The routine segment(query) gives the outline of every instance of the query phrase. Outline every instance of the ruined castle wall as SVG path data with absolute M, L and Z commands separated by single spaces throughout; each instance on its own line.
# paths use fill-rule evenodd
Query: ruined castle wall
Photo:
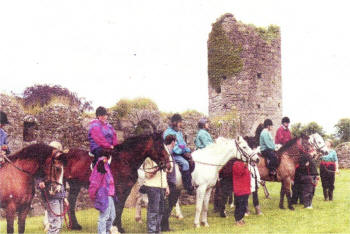
M 270 40 L 263 39 L 256 27 L 244 24 L 238 21 L 230 14 L 226 14 L 221 23 L 224 30 L 230 41 L 241 48 L 240 56 L 243 63 L 242 69 L 235 75 L 227 78 L 222 81 L 221 88 L 221 93 L 209 85 L 209 116 L 216 116 L 226 112 L 232 109 L 236 109 L 240 117 L 240 134 L 245 135 L 253 135 L 258 124 L 263 122 L 267 118 L 272 119 L 276 131 L 282 118 L 282 91 L 281 68 L 281 41 L 279 36 Z

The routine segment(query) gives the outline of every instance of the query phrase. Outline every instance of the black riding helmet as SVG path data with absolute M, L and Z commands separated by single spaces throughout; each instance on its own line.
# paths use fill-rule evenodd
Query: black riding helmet
M 267 128 L 268 126 L 272 126 L 273 124 L 272 120 L 270 119 L 266 119 L 264 122 L 264 128 Z
M 107 115 L 107 111 L 106 108 L 105 108 L 101 106 L 99 106 L 96 110 L 96 117 Z
M 177 114 L 175 114 L 171 117 L 171 121 L 172 123 L 177 122 L 179 122 L 183 120 L 181 115 L 176 113 Z
M 9 124 L 9 121 L 8 121 L 6 113 L 2 111 L 0 111 L 0 124 L 2 125 Z
M 286 123 L 290 123 L 290 119 L 287 117 L 283 117 L 281 122 L 283 123 L 281 124 Z

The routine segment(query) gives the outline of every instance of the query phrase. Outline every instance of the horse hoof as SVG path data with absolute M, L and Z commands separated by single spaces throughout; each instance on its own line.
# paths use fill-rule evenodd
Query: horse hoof
M 195 228 L 200 228 L 200 224 L 194 224 Z
M 78 224 L 74 224 L 76 225 L 72 225 L 71 229 L 74 230 L 82 230 L 82 226 Z
M 142 224 L 143 223 L 141 217 L 135 217 L 135 221 L 140 224 Z
M 201 222 L 201 225 L 205 227 L 209 227 L 209 224 L 206 222 Z
M 180 215 L 176 216 L 177 219 L 180 220 L 184 219 L 183 215 Z

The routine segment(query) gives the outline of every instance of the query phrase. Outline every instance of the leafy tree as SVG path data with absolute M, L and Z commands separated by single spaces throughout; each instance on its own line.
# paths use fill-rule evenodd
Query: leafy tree
M 310 135 L 316 133 L 318 133 L 323 137 L 327 136 L 326 135 L 324 131 L 322 126 L 321 126 L 315 122 L 311 122 L 303 126 L 301 123 L 296 123 L 291 126 L 291 133 L 292 133 L 294 137 L 298 137 L 302 135 L 302 134 L 306 135 Z
M 340 140 L 340 142 L 346 142 L 350 141 L 350 119 L 348 118 L 342 118 L 344 119 L 340 119 L 336 125 L 335 124 L 336 132 L 335 136 L 339 138 Z
M 134 110 L 145 110 L 158 111 L 158 107 L 156 103 L 150 99 L 146 98 L 137 98 L 133 99 L 122 99 L 117 102 L 115 106 L 111 107 L 111 110 L 116 112 L 117 113 L 119 117 L 125 117 L 129 114 Z
M 28 87 L 24 90 L 22 97 L 24 106 L 33 108 L 37 106 L 42 107 L 49 104 L 54 98 L 61 97 L 66 100 L 68 100 L 69 104 L 76 106 L 82 111 L 87 110 L 92 110 L 91 102 L 87 101 L 83 98 L 79 98 L 76 93 L 70 91 L 66 88 L 64 88 L 58 85 L 54 85 L 52 86 L 44 84 L 45 85 L 36 85 Z

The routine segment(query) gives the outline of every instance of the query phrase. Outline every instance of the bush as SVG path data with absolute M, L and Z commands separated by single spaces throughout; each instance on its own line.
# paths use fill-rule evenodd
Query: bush
M 40 108 L 50 104 L 57 103 L 63 103 L 63 104 L 76 106 L 79 110 L 83 111 L 88 110 L 92 110 L 91 102 L 77 96 L 77 94 L 70 91 L 66 88 L 62 87 L 58 85 L 49 86 L 51 85 L 36 85 L 28 87 L 25 89 L 21 98 L 23 103 L 24 108 L 30 112 L 37 112 Z
M 150 99 L 146 98 L 136 98 L 134 99 L 122 99 L 118 101 L 116 105 L 110 108 L 113 112 L 114 110 L 120 118 L 127 117 L 128 114 L 133 110 L 147 110 L 158 111 L 158 108 L 155 102 Z

